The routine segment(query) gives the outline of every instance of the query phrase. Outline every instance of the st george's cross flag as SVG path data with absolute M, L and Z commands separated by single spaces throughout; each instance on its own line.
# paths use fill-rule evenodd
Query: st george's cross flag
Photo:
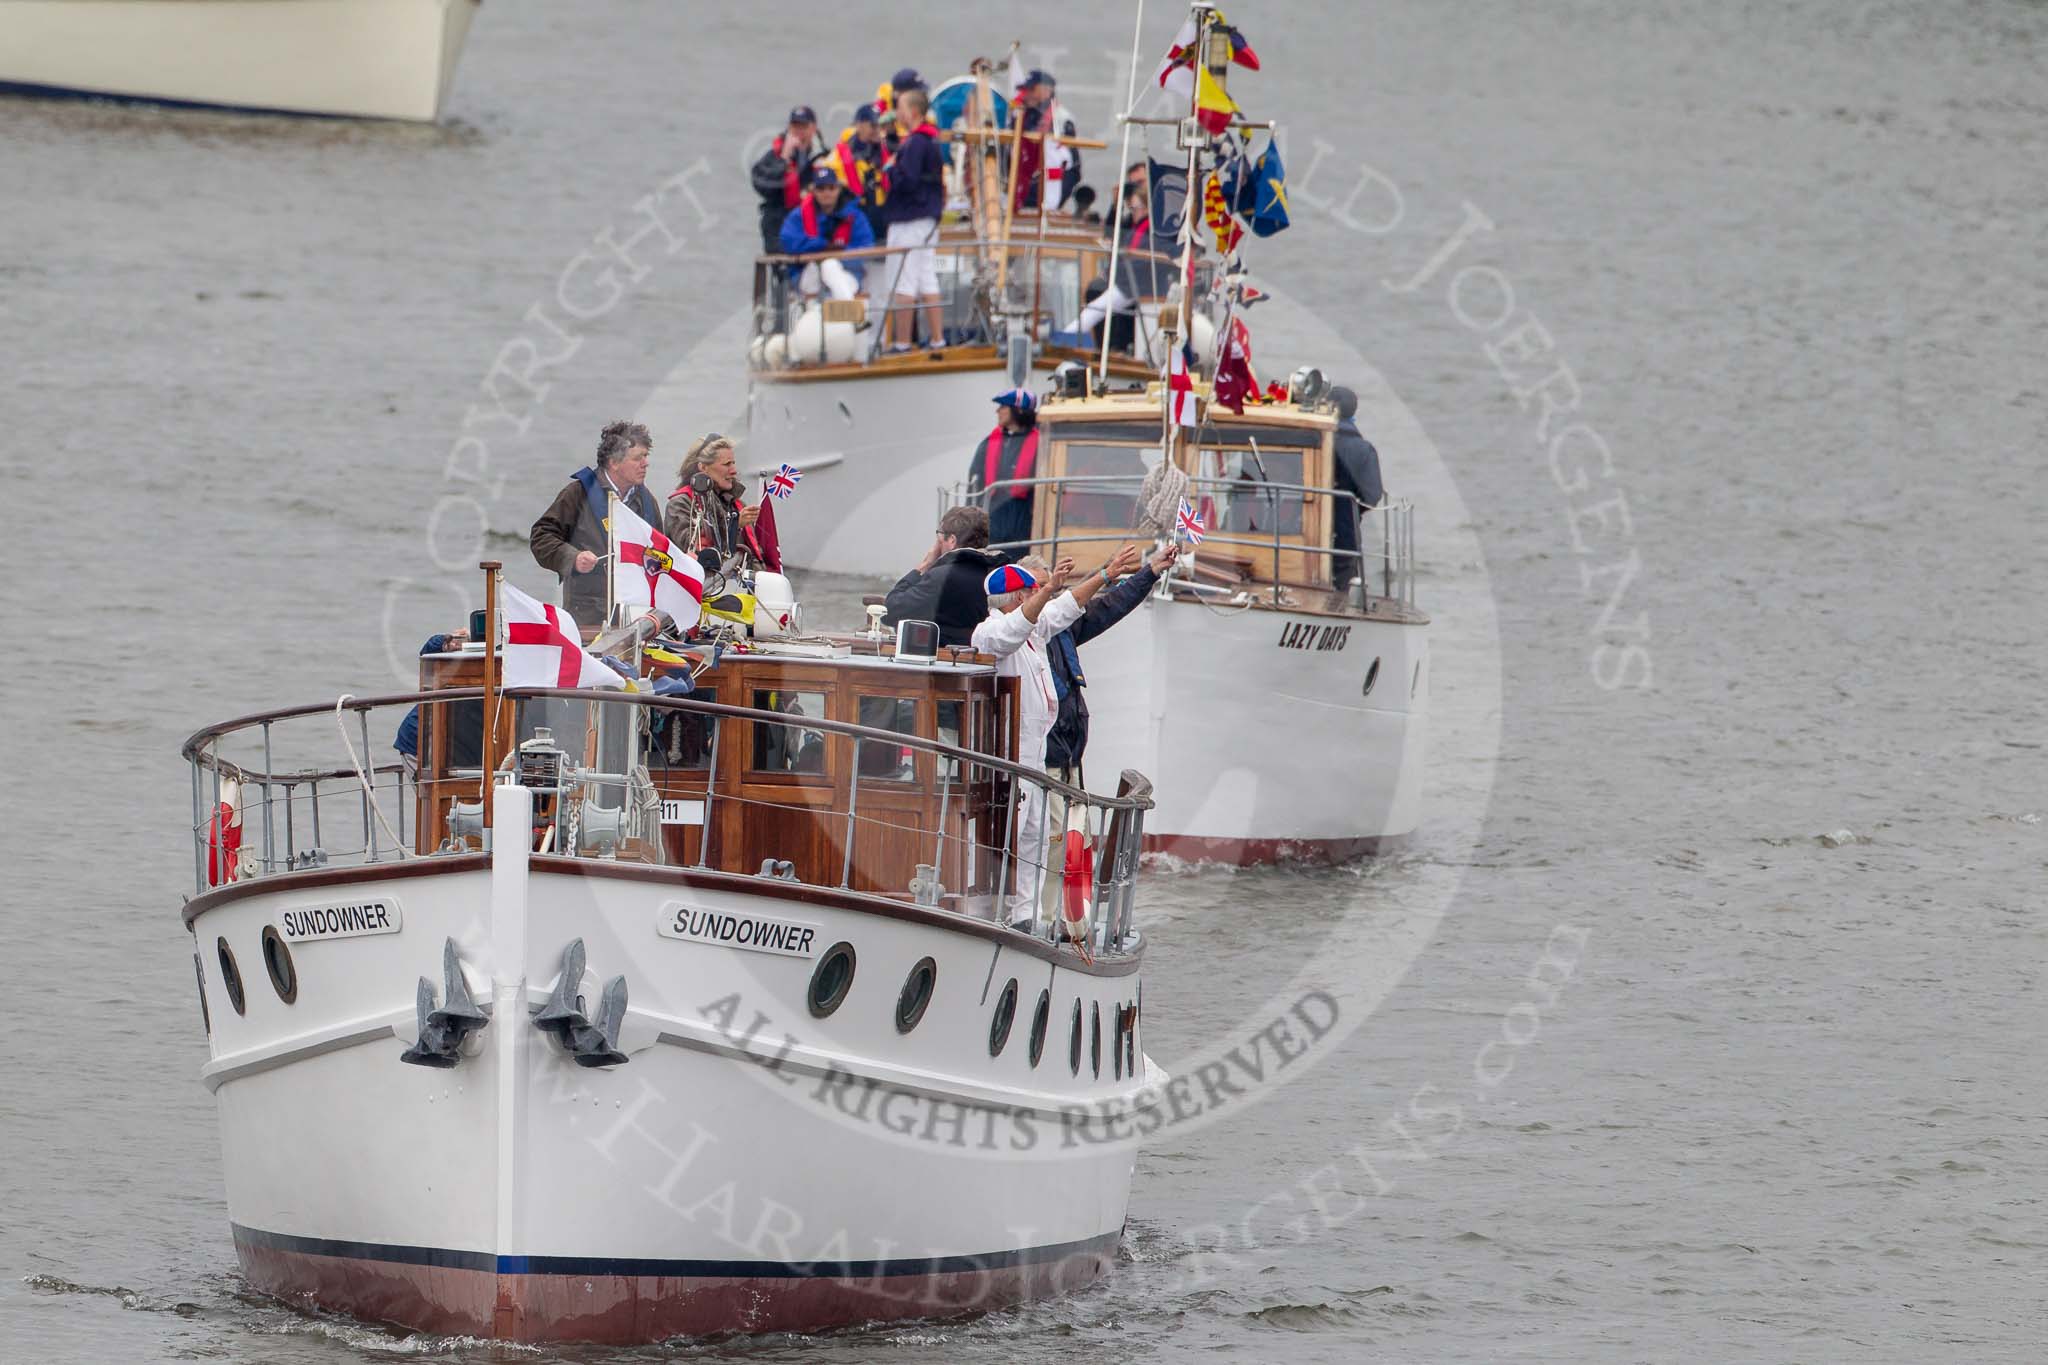
M 687 631 L 699 621 L 704 587 L 703 572 L 695 558 L 674 546 L 662 532 L 653 528 L 621 501 L 613 505 L 613 523 L 618 557 L 613 576 L 614 599 L 621 604 L 652 608 L 669 616 L 678 631 Z
M 500 587 L 501 605 L 508 626 L 503 652 L 502 685 L 508 688 L 534 687 L 553 688 L 622 687 L 621 676 L 583 649 L 577 624 L 565 609 L 541 602 L 506 583 Z
M 1185 344 L 1173 346 L 1171 350 L 1168 377 L 1168 391 L 1170 398 L 1170 417 L 1173 422 L 1183 427 L 1196 428 L 1200 425 L 1197 410 L 1197 401 L 1190 372 L 1189 351 Z

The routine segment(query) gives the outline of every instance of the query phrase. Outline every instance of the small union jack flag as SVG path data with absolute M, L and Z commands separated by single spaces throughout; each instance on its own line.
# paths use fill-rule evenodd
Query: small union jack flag
M 802 472 L 788 463 L 782 463 L 778 471 L 767 482 L 766 491 L 769 495 L 779 499 L 787 499 L 793 492 L 796 485 L 802 477 Z
M 1191 544 L 1199 544 L 1202 540 L 1206 528 L 1202 520 L 1184 498 L 1179 505 L 1177 521 L 1178 534 L 1185 536 Z

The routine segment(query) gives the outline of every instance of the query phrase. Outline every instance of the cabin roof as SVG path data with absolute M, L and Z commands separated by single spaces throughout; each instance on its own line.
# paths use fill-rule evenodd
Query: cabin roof
M 1121 421 L 1156 427 L 1160 419 L 1161 401 L 1156 384 L 1140 392 L 1115 393 L 1081 398 L 1047 397 L 1038 408 L 1040 425 L 1055 426 L 1063 422 L 1094 422 Z M 1212 403 L 1204 415 L 1203 443 L 1229 443 L 1231 428 L 1285 426 L 1325 432 L 1334 428 L 1337 420 L 1334 411 L 1308 409 L 1291 402 L 1249 406 L 1242 417 Z

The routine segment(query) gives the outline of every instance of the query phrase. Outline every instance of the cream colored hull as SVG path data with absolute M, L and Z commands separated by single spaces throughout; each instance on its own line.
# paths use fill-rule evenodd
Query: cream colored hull
M 478 0 L 8 0 L 0 5 L 0 84 L 60 92 L 298 113 L 433 121 L 440 114 Z

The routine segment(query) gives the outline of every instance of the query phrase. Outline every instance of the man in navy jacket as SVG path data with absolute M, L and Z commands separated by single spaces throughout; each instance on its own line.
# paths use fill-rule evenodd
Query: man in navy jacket
M 1083 692 L 1085 681 L 1078 655 L 1078 646 L 1098 636 L 1124 618 L 1142 602 L 1178 557 L 1179 542 L 1171 542 L 1140 567 L 1139 547 L 1126 545 L 1101 572 L 1109 585 L 1089 601 L 1080 620 L 1052 640 L 1048 652 L 1057 698 L 1057 716 L 1046 742 L 1045 765 L 1049 774 L 1078 785 L 1089 729 L 1089 713 Z
M 926 325 L 926 344 L 934 350 L 945 345 L 935 249 L 945 199 L 943 155 L 937 141 L 938 129 L 928 121 L 929 97 L 922 88 L 911 88 L 897 95 L 896 122 L 903 135 L 887 173 L 887 197 L 881 209 L 888 223 L 887 245 L 902 253 L 895 259 L 889 328 L 892 354 L 910 351 L 914 337 L 914 313 L 922 311 Z

